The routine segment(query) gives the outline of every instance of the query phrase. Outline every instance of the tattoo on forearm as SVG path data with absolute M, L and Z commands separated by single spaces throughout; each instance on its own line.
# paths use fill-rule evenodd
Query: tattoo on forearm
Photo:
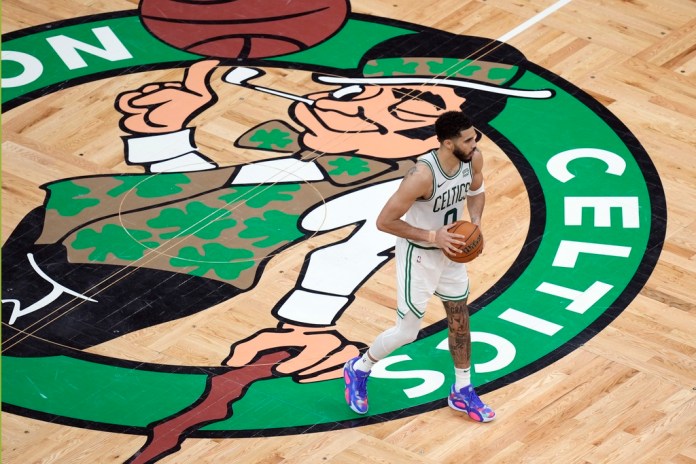
M 471 352 L 470 320 L 468 307 L 465 300 L 456 302 L 446 301 L 444 304 L 447 314 L 449 332 L 448 339 L 450 350 L 455 366 L 459 368 L 470 368 Z

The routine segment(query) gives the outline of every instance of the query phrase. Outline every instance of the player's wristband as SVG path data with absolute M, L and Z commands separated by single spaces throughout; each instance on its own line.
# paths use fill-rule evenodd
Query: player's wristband
M 428 242 L 432 243 L 436 243 L 436 231 L 430 229 L 428 237 Z
M 483 181 L 478 189 L 474 190 L 470 190 L 467 192 L 467 196 L 475 196 L 484 192 L 485 192 L 485 186 Z

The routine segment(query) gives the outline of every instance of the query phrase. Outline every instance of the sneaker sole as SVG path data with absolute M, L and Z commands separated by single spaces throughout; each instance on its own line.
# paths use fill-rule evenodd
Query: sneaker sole
M 350 404 L 349 405 L 350 409 L 356 413 L 362 415 L 366 414 L 368 412 L 367 410 L 363 411 L 362 412 L 358 410 L 354 407 L 352 403 Z
M 463 412 L 473 420 L 477 422 L 485 423 L 493 421 L 497 417 L 495 416 L 488 418 L 481 416 L 478 412 L 460 408 L 453 403 L 449 397 L 448 402 L 449 407 L 459 412 Z

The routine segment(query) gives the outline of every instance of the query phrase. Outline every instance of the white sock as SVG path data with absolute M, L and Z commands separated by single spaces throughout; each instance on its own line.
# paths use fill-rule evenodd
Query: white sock
M 363 372 L 370 372 L 370 371 L 375 363 L 376 362 L 371 360 L 368 354 L 369 350 L 363 354 L 363 356 L 354 363 L 353 368 L 355 370 L 359 370 Z
M 458 391 L 467 386 L 471 384 L 470 368 L 464 369 L 455 368 L 455 389 Z

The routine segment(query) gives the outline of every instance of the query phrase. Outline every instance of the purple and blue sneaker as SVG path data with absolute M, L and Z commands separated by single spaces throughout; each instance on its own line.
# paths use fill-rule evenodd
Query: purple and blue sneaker
M 491 422 L 495 417 L 495 413 L 490 407 L 483 403 L 474 390 L 471 384 L 457 391 L 453 385 L 448 399 L 448 403 L 450 407 L 458 411 L 464 412 L 472 419 L 479 422 Z
M 354 370 L 353 365 L 361 357 L 355 357 L 344 364 L 345 396 L 346 402 L 353 411 L 359 414 L 365 414 L 368 410 L 368 401 L 366 384 L 369 376 L 369 372 L 363 372 L 359 370 Z

